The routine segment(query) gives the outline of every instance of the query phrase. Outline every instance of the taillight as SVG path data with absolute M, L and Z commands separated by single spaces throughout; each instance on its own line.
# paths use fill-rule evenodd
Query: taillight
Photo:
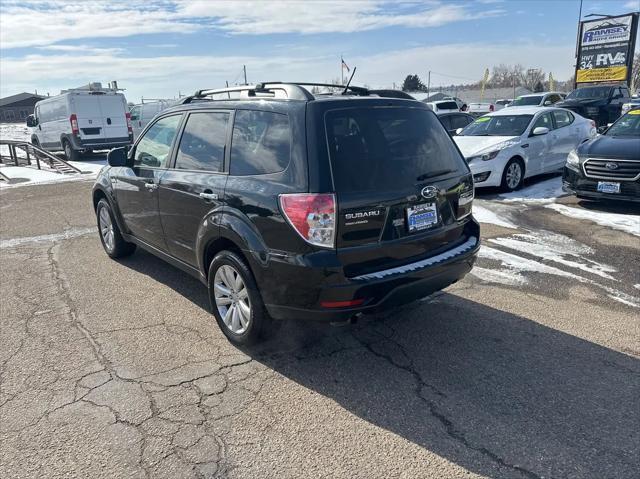
M 69 119 L 70 121 L 73 136 L 74 135 L 78 135 L 79 132 L 77 118 L 76 114 L 71 114 Z
M 126 122 L 128 130 L 128 133 L 131 134 L 133 133 L 132 127 L 131 116 L 129 112 L 127 112 L 125 116 L 126 116 Z
M 300 236 L 306 241 L 314 245 L 333 248 L 335 244 L 336 216 L 336 200 L 334 194 L 313 194 L 283 194 L 279 196 L 280 204 L 283 213 L 289 222 Z

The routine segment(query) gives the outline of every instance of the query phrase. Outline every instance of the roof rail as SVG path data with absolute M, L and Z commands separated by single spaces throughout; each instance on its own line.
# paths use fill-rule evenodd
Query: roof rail
M 229 98 L 231 93 L 240 93 L 240 99 L 258 98 L 262 95 L 274 95 L 282 94 L 284 98 L 296 100 L 309 101 L 314 100 L 316 97 L 305 87 L 310 86 L 315 87 L 334 88 L 342 91 L 342 95 L 350 93 L 354 95 L 361 96 L 375 95 L 382 97 L 409 99 L 415 99 L 404 92 L 393 90 L 370 90 L 363 87 L 323 83 L 301 82 L 284 82 L 274 81 L 272 82 L 263 82 L 252 85 L 241 85 L 227 88 L 198 90 L 193 95 L 187 96 L 179 100 L 176 104 L 186 104 L 199 101 L 208 101 L 212 95 L 218 95 L 227 94 Z

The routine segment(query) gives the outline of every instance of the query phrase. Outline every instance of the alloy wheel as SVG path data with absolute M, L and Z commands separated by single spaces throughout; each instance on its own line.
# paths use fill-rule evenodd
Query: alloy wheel
M 508 167 L 506 174 L 506 182 L 509 189 L 515 189 L 520 183 L 522 176 L 522 170 L 520 164 L 516 162 L 512 162 Z
M 99 221 L 99 227 L 101 236 L 103 240 L 105 246 L 108 251 L 111 252 L 114 250 L 115 243 L 114 230 L 110 215 L 106 207 L 101 207 L 98 215 Z
M 248 329 L 251 319 L 251 304 L 246 286 L 239 272 L 232 266 L 224 264 L 216 272 L 214 278 L 214 298 L 218 312 L 228 330 L 236 334 L 242 334 Z

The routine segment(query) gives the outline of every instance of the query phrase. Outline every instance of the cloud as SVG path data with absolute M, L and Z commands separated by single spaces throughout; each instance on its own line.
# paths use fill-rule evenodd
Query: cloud
M 631 1 L 627 1 L 624 5 L 624 8 L 633 11 L 640 11 L 640 0 L 629 0 Z
M 4 49 L 33 46 L 50 45 L 61 41 L 107 37 L 124 37 L 141 34 L 156 33 L 191 33 L 203 28 L 199 23 L 176 17 L 169 8 L 161 8 L 149 7 L 147 3 L 133 0 L 123 4 L 102 1 L 82 2 L 49 1 L 34 3 L 4 1 L 0 18 L 0 46 Z
M 294 81 L 328 81 L 339 74 L 339 58 L 323 54 L 292 56 L 189 56 L 169 55 L 157 57 L 128 57 L 106 53 L 78 55 L 31 55 L 19 58 L 4 57 L 0 78 L 1 96 L 23 91 L 48 91 L 55 95 L 61 89 L 96 81 L 117 80 L 120 86 L 127 89 L 126 94 L 129 100 L 136 101 L 141 97 L 172 97 L 179 92 L 190 93 L 201 88 L 214 88 L 223 86 L 226 80 L 233 83 L 243 64 L 247 65 L 249 82 L 275 78 Z M 374 87 L 390 87 L 394 81 L 399 85 L 407 74 L 414 73 L 425 79 L 429 69 L 442 71 L 442 65 L 446 65 L 447 77 L 432 73 L 431 86 L 471 81 L 481 78 L 485 68 L 502 63 L 510 64 L 525 63 L 527 67 L 541 68 L 546 72 L 552 72 L 557 79 L 568 78 L 572 71 L 574 49 L 573 45 L 517 44 L 451 44 L 403 49 L 372 55 L 349 58 L 349 65 L 358 67 L 354 83 L 370 85 Z
M 71 45 L 56 44 L 52 45 L 35 47 L 39 50 L 63 52 L 74 53 L 82 53 L 105 54 L 117 54 L 124 53 L 126 50 L 122 48 L 106 48 L 94 47 L 86 45 Z
M 449 3 L 433 0 L 423 3 L 411 2 L 401 3 L 378 0 L 363 0 L 341 1 L 332 0 L 312 1 L 291 0 L 286 2 L 262 1 L 236 1 L 222 0 L 214 3 L 208 0 L 169 0 L 157 3 L 132 0 L 125 3 L 115 3 L 102 0 L 89 2 L 81 1 L 46 0 L 42 2 L 8 0 L 3 3 L 3 11 L 0 20 L 0 45 L 3 49 L 47 45 L 67 40 L 108 37 L 126 37 L 134 35 L 157 33 L 176 33 L 187 34 L 206 29 L 215 29 L 234 35 L 251 35 L 293 33 L 307 34 L 328 33 L 345 33 L 401 26 L 415 28 L 435 27 L 451 23 L 503 15 L 506 11 L 499 9 L 471 9 L 466 5 Z

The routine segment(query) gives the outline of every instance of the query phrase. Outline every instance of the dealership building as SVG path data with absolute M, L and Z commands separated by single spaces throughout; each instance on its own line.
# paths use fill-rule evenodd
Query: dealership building
M 29 114 L 33 114 L 35 104 L 46 97 L 36 94 L 23 92 L 15 95 L 10 96 L 0 99 L 0 123 L 5 123 L 24 122 Z

